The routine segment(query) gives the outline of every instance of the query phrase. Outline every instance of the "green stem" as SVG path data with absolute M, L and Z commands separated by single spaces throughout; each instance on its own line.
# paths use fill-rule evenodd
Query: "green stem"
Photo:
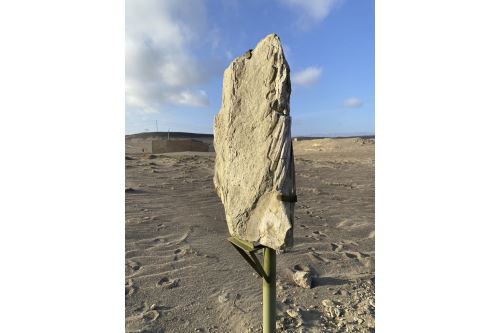
M 274 249 L 264 247 L 264 271 L 266 275 L 267 279 L 263 278 L 263 333 L 276 333 L 276 253 Z

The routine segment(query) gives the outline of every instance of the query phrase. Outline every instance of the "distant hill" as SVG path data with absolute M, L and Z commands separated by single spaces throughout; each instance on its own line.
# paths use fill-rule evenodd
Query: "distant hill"
M 375 135 L 356 135 L 352 136 L 335 136 L 331 137 L 327 136 L 302 136 L 294 137 L 294 139 L 296 139 L 300 141 L 303 140 L 308 140 L 323 139 L 327 138 L 338 139 L 346 138 L 344 139 L 352 138 L 371 139 L 375 139 Z
M 185 140 L 189 140 L 200 141 L 208 145 L 208 151 L 214 152 L 213 141 L 214 137 L 213 134 L 194 133 L 184 132 L 145 132 L 141 133 L 126 135 L 125 139 L 126 143 L 126 154 L 141 153 L 152 153 L 153 147 L 152 149 L 153 141 L 161 140 L 159 141 L 168 140 L 173 141 L 182 140 L 177 142 L 178 145 L 194 145 L 197 143 L 186 143 Z M 357 136 L 339 136 L 335 137 L 327 136 L 304 136 L 292 137 L 298 141 L 331 138 L 339 139 L 346 138 L 374 139 L 375 135 L 359 135 Z M 185 141 L 182 144 L 181 141 Z
M 194 133 L 184 132 L 145 132 L 141 133 L 126 135 L 126 139 L 135 139 L 133 138 L 142 139 L 160 138 L 181 139 L 213 139 L 213 134 Z M 374 139 L 376 135 L 353 135 L 351 136 L 301 136 L 293 137 L 299 140 L 308 140 L 328 138 L 353 138 Z
M 187 139 L 213 139 L 213 134 L 192 133 L 184 132 L 145 132 L 141 133 L 126 135 L 126 139 L 147 139 L 154 138 Z

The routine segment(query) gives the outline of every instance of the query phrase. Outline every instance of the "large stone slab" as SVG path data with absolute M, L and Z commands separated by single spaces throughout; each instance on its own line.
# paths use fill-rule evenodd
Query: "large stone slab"
M 247 241 L 256 242 L 274 249 L 282 249 L 293 245 L 293 222 L 295 187 L 295 175 L 291 137 L 290 96 L 291 92 L 290 71 L 279 38 L 276 34 L 271 34 L 260 41 L 254 49 L 235 59 L 224 72 L 222 99 L 222 105 L 214 123 L 214 145 L 216 156 L 214 182 L 216 190 L 224 205 L 227 224 L 231 235 Z

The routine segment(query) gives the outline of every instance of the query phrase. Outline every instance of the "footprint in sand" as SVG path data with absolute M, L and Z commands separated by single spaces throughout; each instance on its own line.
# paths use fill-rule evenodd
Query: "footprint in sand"
M 125 287 L 125 295 L 128 296 L 132 295 L 136 290 L 137 288 L 134 284 L 131 278 L 126 282 Z
M 359 261 L 359 255 L 355 254 L 357 253 L 345 252 L 344 255 L 349 258 L 352 259 L 358 259 Z
M 348 240 L 341 240 L 341 241 L 329 244 L 331 245 L 331 247 L 332 251 L 337 252 L 344 252 L 345 245 L 349 247 L 351 245 L 358 246 L 358 243 Z M 352 251 L 347 251 L 350 252 L 354 252 Z
M 372 269 L 374 264 L 374 260 L 370 256 L 370 254 L 359 252 L 352 251 L 350 252 L 345 252 L 344 255 L 350 259 L 356 260 L 355 261 L 355 262 L 369 269 Z
M 346 256 L 351 259 L 355 259 L 359 261 L 361 261 L 365 258 L 369 257 L 370 255 L 365 253 L 352 251 L 348 251 L 350 252 L 344 252 L 345 256 Z
M 181 249 L 178 249 L 174 250 L 174 255 L 175 253 L 173 260 L 173 261 L 177 261 L 179 259 L 179 255 L 180 255 L 182 251 Z
M 141 267 L 140 263 L 130 260 L 129 262 L 128 260 L 127 266 L 131 268 L 134 272 L 140 269 Z
M 174 250 L 174 259 L 172 260 L 176 261 L 181 257 L 192 255 L 200 256 L 200 253 L 196 250 L 190 246 L 189 245 L 187 246 L 182 248 L 178 248 Z
M 316 259 L 316 260 L 321 262 L 324 263 L 328 263 L 332 262 L 328 259 L 324 257 L 319 253 L 315 251 L 311 251 L 307 254 L 309 255 Z
M 333 243 L 331 243 L 331 247 L 332 251 L 337 252 L 341 252 L 343 248 L 343 244 Z
M 319 240 L 324 237 L 327 237 L 327 235 L 320 231 L 313 231 L 312 235 L 311 237 L 316 240 Z
M 162 277 L 157 283 L 157 287 L 161 287 L 169 289 L 172 289 L 178 286 L 180 280 L 179 279 L 175 279 L 171 280 L 167 277 Z
M 154 241 L 152 242 L 157 243 L 165 243 L 166 241 L 164 237 L 158 237 L 152 240 Z
M 160 314 L 158 311 L 154 310 L 150 310 L 145 312 L 142 314 L 142 319 L 146 322 L 150 322 L 154 321 L 158 318 Z

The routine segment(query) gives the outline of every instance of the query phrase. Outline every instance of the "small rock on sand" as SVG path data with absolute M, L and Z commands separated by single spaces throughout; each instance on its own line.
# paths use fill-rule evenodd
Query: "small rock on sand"
M 288 315 L 292 318 L 296 318 L 299 317 L 300 314 L 295 310 L 291 309 L 289 309 L 286 311 Z
M 229 299 L 229 295 L 228 293 L 224 293 L 220 295 L 219 294 L 218 299 L 219 303 L 224 303 L 228 301 Z
M 322 304 L 324 308 L 325 312 L 326 315 L 331 318 L 335 318 L 340 316 L 340 309 L 337 307 L 335 305 L 331 300 L 326 299 L 322 301 Z
M 293 276 L 293 279 L 295 283 L 299 286 L 303 288 L 310 289 L 312 286 L 312 279 L 311 272 L 307 271 L 296 271 Z

